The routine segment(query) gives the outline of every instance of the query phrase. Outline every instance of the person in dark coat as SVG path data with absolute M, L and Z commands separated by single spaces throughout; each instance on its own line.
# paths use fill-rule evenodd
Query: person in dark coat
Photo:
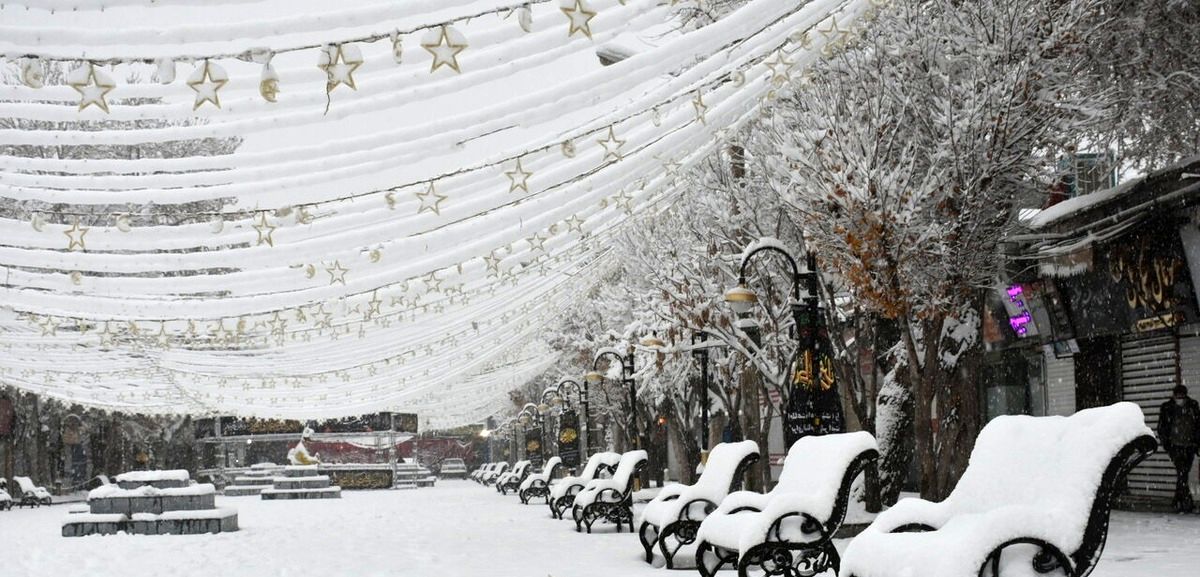
M 1189 512 L 1195 509 L 1189 486 L 1189 475 L 1194 458 L 1200 450 L 1200 403 L 1189 397 L 1187 387 L 1178 384 L 1173 390 L 1172 398 L 1162 404 L 1159 415 L 1158 436 L 1161 444 L 1169 456 L 1177 472 L 1176 487 L 1173 504 L 1178 512 Z

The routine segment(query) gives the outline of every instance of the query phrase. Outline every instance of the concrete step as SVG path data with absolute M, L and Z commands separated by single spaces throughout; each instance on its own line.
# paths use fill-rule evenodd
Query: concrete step
M 315 499 L 341 498 L 341 487 L 334 486 L 325 488 L 313 489 L 294 489 L 290 490 L 272 489 L 266 489 L 260 493 L 261 498 L 265 500 Z

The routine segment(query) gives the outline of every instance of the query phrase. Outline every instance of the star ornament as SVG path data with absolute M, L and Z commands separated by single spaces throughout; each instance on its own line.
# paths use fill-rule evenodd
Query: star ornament
M 608 134 L 606 139 L 596 141 L 605 149 L 604 161 L 610 159 L 617 161 L 621 160 L 622 157 L 620 149 L 627 141 L 616 139 L 614 129 L 611 125 L 608 130 Z
M 330 277 L 330 285 L 332 285 L 339 282 L 344 285 L 346 284 L 344 276 L 350 270 L 342 266 L 338 260 L 335 260 L 334 264 L 326 269 Z
M 574 5 L 569 7 L 561 7 L 560 10 L 569 18 L 569 23 L 568 38 L 577 33 L 581 33 L 591 40 L 592 37 L 590 27 L 590 21 L 598 14 L 594 11 L 590 10 L 584 5 L 583 0 L 575 0 Z
M 461 33 L 449 26 L 442 26 L 439 33 L 433 36 L 427 35 L 421 46 L 433 56 L 430 73 L 435 72 L 443 66 L 453 69 L 457 73 L 462 73 L 456 56 L 467 49 L 468 45 Z
M 696 117 L 696 121 L 706 126 L 706 114 L 708 107 L 704 102 L 701 95 L 698 91 L 692 101 Z
M 267 244 L 269 246 L 273 247 L 273 240 L 272 236 L 273 232 L 277 227 L 270 225 L 267 221 L 267 216 L 264 211 L 260 216 L 259 222 L 252 227 L 257 231 L 258 236 L 257 241 L 257 245 Z
M 763 62 L 771 71 L 772 76 L 771 81 L 777 85 L 785 83 L 790 79 L 790 73 L 793 63 L 786 58 L 785 54 L 781 51 L 777 51 L 774 55 L 774 58 Z
M 197 109 L 205 103 L 209 102 L 219 109 L 221 108 L 218 91 L 228 82 L 228 74 L 218 65 L 205 60 L 203 66 L 197 68 L 189 78 L 187 82 L 188 86 L 196 92 L 193 109 Z
M 437 192 L 432 181 L 424 192 L 418 192 L 414 194 L 420 202 L 420 206 L 417 215 L 428 211 L 438 215 L 440 215 L 440 203 L 446 200 L 448 197 Z
M 509 192 L 511 193 L 519 189 L 527 193 L 529 192 L 527 180 L 532 176 L 533 172 L 524 171 L 519 157 L 516 162 L 516 166 L 514 170 L 505 172 L 505 174 L 510 180 L 510 185 Z
M 331 92 L 340 85 L 345 85 L 353 90 L 357 89 L 352 75 L 363 63 L 361 52 L 356 46 L 337 45 L 325 47 L 320 53 L 318 65 L 326 74 L 327 80 L 327 93 Z
M 63 232 L 69 239 L 68 251 L 78 250 L 82 251 L 86 250 L 84 237 L 89 229 L 85 227 L 81 227 L 77 218 L 71 228 Z
M 78 110 L 82 111 L 93 105 L 109 114 L 109 108 L 106 99 L 107 94 L 115 88 L 115 82 L 104 72 L 96 68 L 94 64 L 88 63 L 73 70 L 68 76 L 68 84 L 81 95 Z

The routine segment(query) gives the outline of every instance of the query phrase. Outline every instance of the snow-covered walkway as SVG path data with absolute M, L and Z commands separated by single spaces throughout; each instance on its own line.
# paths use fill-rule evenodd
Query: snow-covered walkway
M 238 507 L 242 530 L 232 534 L 197 536 L 115 536 L 66 539 L 59 536 L 60 522 L 67 513 L 67 506 L 0 512 L 0 574 L 4 577 L 112 577 L 169 576 L 241 577 L 388 576 L 587 577 L 696 575 L 692 571 L 670 572 L 643 565 L 637 537 L 629 533 L 577 534 L 572 522 L 552 520 L 545 505 L 522 506 L 515 496 L 504 496 L 469 481 L 445 481 L 430 489 L 376 492 L 346 491 L 342 500 L 265 502 L 255 498 L 218 498 L 218 505 Z M 1097 577 L 1190 577 L 1200 565 L 1200 516 L 1116 513 L 1106 555 L 1093 575 Z

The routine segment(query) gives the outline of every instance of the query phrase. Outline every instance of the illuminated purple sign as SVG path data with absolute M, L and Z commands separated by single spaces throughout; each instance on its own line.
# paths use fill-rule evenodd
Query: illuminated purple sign
M 1011 285 L 1006 290 L 1009 302 L 1007 307 L 1009 311 L 1017 314 L 1010 314 L 1009 319 L 1010 326 L 1017 335 L 1023 337 L 1028 335 L 1033 319 L 1025 300 L 1024 288 L 1020 285 Z

